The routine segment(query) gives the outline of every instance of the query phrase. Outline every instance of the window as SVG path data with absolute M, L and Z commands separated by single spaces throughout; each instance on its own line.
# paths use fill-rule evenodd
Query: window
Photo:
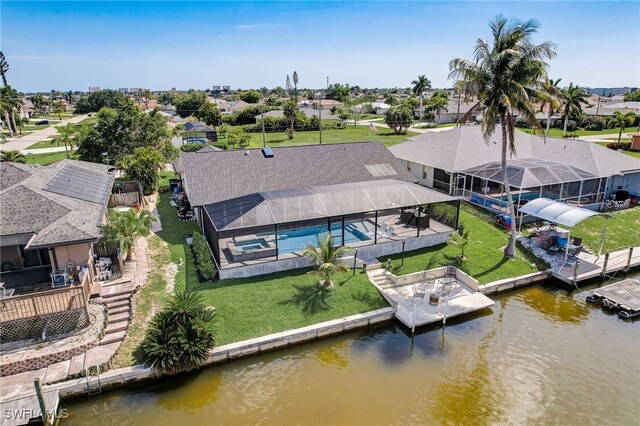
M 434 180 L 447 183 L 450 181 L 449 175 L 443 170 L 442 169 L 434 168 Z
M 411 171 L 411 164 L 408 160 L 407 162 L 407 169 L 410 173 Z
M 423 165 L 422 177 L 423 179 L 427 179 L 428 172 L 427 171 L 427 166 Z

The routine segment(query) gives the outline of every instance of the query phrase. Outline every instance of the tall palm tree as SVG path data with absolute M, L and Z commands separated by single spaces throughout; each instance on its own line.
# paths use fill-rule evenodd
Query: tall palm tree
M 22 97 L 20 93 L 15 90 L 9 85 L 0 88 L 0 100 L 2 112 L 5 120 L 12 136 L 17 133 L 18 129 L 15 116 L 20 110 L 22 106 Z
M 582 111 L 582 104 L 586 104 L 588 103 L 586 99 L 587 93 L 583 89 L 578 86 L 573 86 L 573 83 L 570 83 L 569 87 L 562 91 L 562 100 L 563 104 L 562 109 L 564 116 L 563 134 L 567 132 L 568 121 L 570 115 L 579 115 Z
M 10 112 L 12 108 L 11 103 L 9 97 L 5 93 L 6 86 L 0 89 L 0 113 L 2 117 L 2 120 L 5 124 L 8 130 L 10 138 L 14 136 L 14 131 L 11 124 Z
M 9 69 L 9 65 L 5 57 L 4 53 L 0 51 L 0 75 L 2 79 L 4 87 L 5 86 L 9 85 L 7 84 L 6 73 L 7 73 Z
M 471 100 L 470 95 L 470 89 L 467 83 L 461 80 L 454 83 L 454 89 L 456 93 L 458 98 L 457 102 L 456 123 L 456 127 L 459 127 L 461 125 L 460 120 L 460 113 L 461 101 L 464 99 L 465 104 Z
M 111 210 L 108 211 L 108 221 L 102 228 L 102 238 L 109 240 L 115 240 L 120 242 L 121 248 L 126 254 L 126 261 L 131 259 L 132 248 L 135 246 L 135 241 L 138 236 L 148 236 L 150 232 L 152 224 L 157 219 L 147 210 L 143 210 L 139 213 L 133 209 L 122 212 Z
M 64 144 L 66 154 L 66 158 L 69 159 L 69 153 L 68 146 L 72 146 L 74 137 L 75 137 L 77 130 L 76 126 L 72 123 L 68 123 L 63 126 L 55 126 L 58 133 L 58 135 L 56 138 L 57 145 Z
M 546 106 L 547 112 L 547 116 L 545 133 L 545 137 L 548 137 L 552 116 L 560 107 L 560 102 L 562 94 L 562 90 L 558 86 L 561 79 L 546 79 L 541 92 L 542 99 L 541 110 L 543 113 Z
M 617 143 L 617 148 L 620 148 L 620 143 L 622 134 L 625 130 L 625 127 L 630 126 L 635 122 L 636 116 L 633 112 L 630 111 L 624 114 L 616 109 L 613 116 L 609 118 L 607 124 L 607 128 L 620 128 Z
M 423 100 L 425 91 L 431 88 L 431 81 L 424 75 L 419 75 L 417 79 L 412 81 L 411 83 L 413 86 L 412 90 L 414 95 L 418 95 L 420 102 L 420 121 L 422 121 L 424 112 L 423 107 Z
M 439 121 L 441 112 L 448 112 L 447 105 L 448 107 L 448 102 L 446 98 L 439 96 L 434 96 L 429 99 L 427 107 L 431 111 L 436 112 L 438 119 L 438 123 Z
M 18 150 L 10 150 L 8 151 L 0 151 L 0 162 L 10 162 L 21 163 L 26 164 L 27 162 L 26 156 Z
M 316 269 L 310 273 L 318 275 L 323 279 L 322 285 L 327 288 L 331 287 L 333 284 L 331 280 L 334 274 L 340 272 L 347 272 L 350 268 L 343 263 L 341 263 L 339 259 L 352 249 L 346 246 L 338 247 L 334 246 L 331 234 L 327 232 L 327 236 L 323 239 L 317 237 L 317 250 L 313 243 L 309 243 L 302 254 L 312 262 Z
M 296 120 L 299 109 L 298 105 L 295 101 L 291 100 L 286 102 L 283 106 L 283 115 L 289 120 L 291 128 L 291 133 L 293 136 L 294 130 L 294 124 Z
M 515 211 L 512 194 L 507 175 L 507 152 L 513 155 L 515 151 L 515 115 L 517 114 L 535 128 L 542 130 L 536 119 L 532 99 L 537 98 L 547 77 L 547 60 L 555 56 L 555 45 L 549 41 L 538 45 L 533 43 L 532 36 L 536 33 L 539 26 L 535 20 L 521 21 L 497 15 L 489 24 L 493 37 L 492 42 L 480 39 L 476 42 L 473 61 L 459 58 L 451 61 L 449 78 L 465 81 L 469 85 L 471 92 L 480 100 L 463 116 L 463 122 L 481 108 L 485 108 L 481 127 L 484 138 L 488 141 L 496 130 L 498 121 L 501 134 L 501 176 L 508 200 L 508 210 L 513 222 L 509 240 L 504 252 L 506 257 L 514 257 L 516 242 Z

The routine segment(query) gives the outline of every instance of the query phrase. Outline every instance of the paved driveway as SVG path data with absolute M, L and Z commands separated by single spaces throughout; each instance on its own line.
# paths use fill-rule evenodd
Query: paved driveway
M 19 150 L 21 151 L 36 143 L 44 140 L 51 136 L 57 135 L 57 131 L 54 125 L 47 128 L 35 131 L 20 138 L 9 138 L 8 141 L 0 146 L 0 150 Z M 68 123 L 77 123 L 88 117 L 87 115 L 80 115 L 62 121 L 55 126 L 64 125 Z

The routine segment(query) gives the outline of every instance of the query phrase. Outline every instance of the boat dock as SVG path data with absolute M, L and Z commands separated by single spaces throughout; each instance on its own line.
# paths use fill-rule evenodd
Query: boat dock
M 626 279 L 616 283 L 594 290 L 591 296 L 586 297 L 587 302 L 592 303 L 602 302 L 603 306 L 610 309 L 618 310 L 618 315 L 624 319 L 629 319 L 640 315 L 640 276 L 634 278 Z
M 0 402 L 0 412 L 2 416 L 2 426 L 16 426 L 34 423 L 38 423 L 43 424 L 43 417 L 37 397 L 35 393 Z M 54 391 L 44 392 L 44 399 L 48 414 L 49 421 L 46 424 L 46 426 L 54 424 L 58 411 L 60 399 L 58 390 Z
M 590 279 L 620 271 L 627 271 L 632 268 L 640 266 L 640 247 L 631 247 L 631 248 L 605 254 L 598 256 L 586 253 L 579 253 L 575 263 L 568 264 L 557 270 L 552 271 L 552 275 L 556 278 L 566 283 L 573 284 Z
M 445 277 L 446 267 L 432 269 L 426 272 L 435 275 L 436 280 L 446 280 L 450 285 L 450 291 L 435 304 L 430 304 L 430 293 L 420 298 L 415 298 L 415 288 L 423 283 L 423 272 L 419 272 L 401 276 L 397 276 L 383 269 L 377 269 L 367 272 L 370 279 L 383 296 L 395 309 L 395 317 L 408 327 L 412 328 L 438 322 L 445 321 L 449 318 L 474 312 L 491 307 L 495 302 L 477 290 L 479 286 L 477 281 L 458 269 L 453 277 Z

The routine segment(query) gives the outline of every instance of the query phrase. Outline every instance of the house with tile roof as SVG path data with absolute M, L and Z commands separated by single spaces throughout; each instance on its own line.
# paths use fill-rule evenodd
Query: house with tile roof
M 337 245 L 346 245 L 358 249 L 357 260 L 368 262 L 375 257 L 444 243 L 457 226 L 459 199 L 416 184 L 416 179 L 406 168 L 382 143 L 376 141 L 317 145 L 291 146 L 260 149 L 184 152 L 174 166 L 181 177 L 182 185 L 202 231 L 208 241 L 221 278 L 244 277 L 309 266 L 309 262 L 302 254 L 305 248 L 330 233 Z
M 516 130 L 515 135 L 515 150 L 508 160 L 508 181 L 515 198 L 523 204 L 534 198 L 545 197 L 593 209 L 601 209 L 604 201 L 620 188 L 633 194 L 640 194 L 640 160 L 591 142 L 574 139 L 543 138 Z M 482 136 L 481 125 L 470 125 L 455 128 L 442 132 L 430 132 L 415 137 L 406 142 L 390 147 L 390 151 L 405 164 L 420 184 L 485 205 L 499 211 L 504 211 L 506 196 L 500 171 L 501 147 L 499 132 L 487 141 Z
M 114 180 L 112 169 L 105 165 L 72 160 L 65 160 L 46 166 L 41 166 L 4 162 L 0 163 L 0 278 L 5 289 L 13 289 L 15 296 L 35 290 L 51 289 L 51 271 L 73 268 L 77 271 L 87 270 L 92 277 L 93 245 L 99 238 Z

